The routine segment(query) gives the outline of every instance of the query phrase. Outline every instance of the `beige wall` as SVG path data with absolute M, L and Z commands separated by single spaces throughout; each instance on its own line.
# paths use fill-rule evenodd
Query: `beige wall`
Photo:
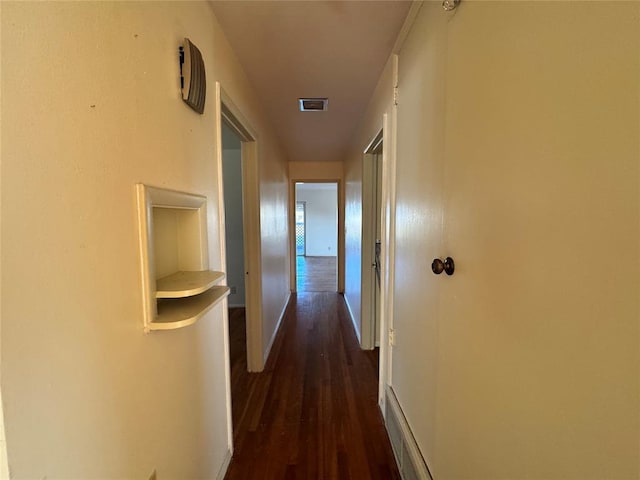
M 557 2 L 462 2 L 455 12 L 445 13 L 438 2 L 426 2 L 399 54 L 395 317 L 392 385 L 434 478 L 441 479 L 634 479 L 639 478 L 639 311 L 640 263 L 639 251 L 640 67 L 640 7 L 639 3 Z M 454 256 L 458 269 L 453 277 L 432 275 L 430 265 L 433 257 Z
M 0 478 L 8 478 L 9 474 L 6 443 L 4 419 L 4 412 L 0 411 Z M 1 152 L 3 147 L 1 146 L 2 140 L 0 134 L 0 211 L 1 209 L 2 187 L 1 177 L 2 167 L 1 169 L 2 157 Z M 2 268 L 2 223 L 0 220 L 0 273 Z M 0 327 L 1 327 L 2 295 L 2 275 L 0 275 Z M 0 382 L 0 410 L 2 410 L 3 400 L 2 402 L 1 381 Z M 2 105 L 2 88 L 0 88 L 0 105 Z M 2 115 L 0 115 L 0 133 L 2 130 Z M 2 23 L 2 10 L 0 7 L 0 26 Z M 0 358 L 1 356 L 1 328 L 0 329 Z M 1 78 L 2 64 L 0 61 L 0 76 Z
M 341 180 L 343 177 L 343 162 L 289 162 L 288 166 L 289 172 L 289 177 L 293 180 Z
M 2 388 L 9 461 L 13 478 L 148 478 L 154 468 L 160 478 L 217 478 L 228 448 L 224 317 L 219 305 L 192 327 L 146 335 L 142 332 L 142 305 L 134 185 L 138 182 L 207 195 L 208 199 L 210 268 L 219 268 L 221 262 L 218 235 L 214 83 L 217 79 L 258 133 L 262 183 L 263 273 L 268 279 L 263 294 L 265 329 L 274 328 L 288 289 L 286 165 L 249 86 L 206 2 L 114 2 L 68 3 L 2 2 Z M 191 111 L 179 98 L 177 47 L 186 35 L 201 49 L 206 65 L 208 96 L 203 116 Z
M 283 160 L 282 153 L 278 150 L 277 156 L 268 156 L 269 138 L 276 138 L 264 136 L 257 140 L 267 147 L 259 151 L 260 173 L 260 203 L 262 274 L 262 331 L 263 365 L 267 360 L 268 356 L 289 298 L 290 290 L 290 279 L 289 275 L 290 261 L 288 242 L 289 237 L 288 224 L 288 184 L 286 168 L 287 162 Z M 276 153 L 271 149 L 270 154 Z

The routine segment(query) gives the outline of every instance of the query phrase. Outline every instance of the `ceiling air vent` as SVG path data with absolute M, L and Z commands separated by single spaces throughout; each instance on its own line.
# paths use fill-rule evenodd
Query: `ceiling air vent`
M 328 98 L 299 98 L 299 103 L 300 111 L 304 112 L 311 111 L 326 111 L 328 108 Z

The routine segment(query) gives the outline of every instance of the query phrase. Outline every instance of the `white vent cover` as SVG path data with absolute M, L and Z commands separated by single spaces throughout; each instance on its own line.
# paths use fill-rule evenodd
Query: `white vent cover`
M 387 385 L 386 390 L 386 401 L 385 424 L 396 460 L 399 469 L 403 480 L 431 480 L 433 479 L 404 415 L 397 399 L 391 387 Z
M 311 111 L 324 111 L 328 110 L 328 98 L 299 98 L 299 105 L 300 111 L 304 112 Z

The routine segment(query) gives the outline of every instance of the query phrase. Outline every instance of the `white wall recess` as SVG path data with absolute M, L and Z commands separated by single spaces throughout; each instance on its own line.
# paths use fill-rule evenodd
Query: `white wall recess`
M 206 197 L 192 194 L 137 184 L 137 196 L 143 298 L 144 332 L 181 328 L 193 324 L 215 305 L 229 294 L 229 287 L 217 284 L 225 278 L 224 272 L 210 271 L 208 261 L 206 206 Z

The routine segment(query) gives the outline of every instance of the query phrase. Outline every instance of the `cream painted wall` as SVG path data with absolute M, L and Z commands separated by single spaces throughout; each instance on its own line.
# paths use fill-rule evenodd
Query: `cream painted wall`
M 5 431 L 3 406 L 1 387 L 1 380 L 0 383 L 0 479 L 9 479 L 9 472 L 7 454 Z M 0 358 L 1 356 L 1 343 L 2 293 L 2 277 L 0 274 Z M 0 134 L 0 209 L 1 211 L 2 185 L 1 179 L 2 147 L 1 145 L 2 141 Z M 2 268 L 2 225 L 0 220 L 0 272 Z M 0 87 L 0 105 L 2 105 L 2 90 Z M 2 130 L 2 115 L 0 115 L 0 133 Z M 0 26 L 2 23 L 2 10 L 0 7 Z M 2 64 L 0 61 L 0 79 L 2 75 Z M 0 50 L 1 48 L 1 37 L 0 39 Z
M 289 162 L 288 166 L 290 178 L 294 180 L 341 180 L 343 177 L 343 162 L 301 162 Z
M 640 4 L 596 2 L 462 2 L 454 13 L 445 13 L 438 2 L 426 2 L 399 54 L 395 311 L 395 346 L 393 350 L 393 388 L 435 479 L 639 479 L 639 364 L 640 219 L 639 204 L 640 124 Z M 430 265 L 433 257 L 454 256 L 457 268 L 454 277 L 432 275 Z M 347 192 L 356 173 L 347 168 Z M 348 206 L 358 196 L 347 193 Z
M 192 327 L 168 332 L 143 333 L 134 184 L 138 182 L 207 195 L 210 268 L 221 268 L 217 212 L 216 128 L 214 82 L 218 80 L 259 134 L 263 242 L 263 318 L 265 330 L 273 329 L 288 293 L 287 204 L 286 164 L 250 86 L 225 39 L 207 2 L 1 2 L 2 92 L 2 388 L 9 462 L 13 478 L 147 478 L 155 468 L 159 478 L 217 478 L 228 456 L 226 333 L 222 303 Z M 198 115 L 179 100 L 177 48 L 186 35 L 201 49 L 206 66 L 208 93 L 204 116 Z
M 266 362 L 290 296 L 290 259 L 288 222 L 289 210 L 288 183 L 286 167 L 287 161 L 282 161 L 281 151 L 277 150 L 277 156 L 269 157 L 266 148 L 259 147 L 260 177 L 260 201 L 262 273 L 262 315 L 263 333 L 262 338 L 264 364 Z M 264 146 L 266 138 L 261 137 L 257 140 Z M 273 155 L 274 151 L 269 152 Z

